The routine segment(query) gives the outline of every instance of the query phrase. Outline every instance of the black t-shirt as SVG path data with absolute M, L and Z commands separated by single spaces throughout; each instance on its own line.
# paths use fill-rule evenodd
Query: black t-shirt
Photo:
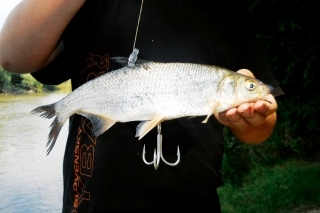
M 223 127 L 212 115 L 207 124 L 201 124 L 205 117 L 185 118 L 162 122 L 163 154 L 167 161 L 176 162 L 177 146 L 179 145 L 182 161 L 175 167 L 171 167 L 161 162 L 158 171 L 142 162 L 143 145 L 145 144 L 147 159 L 151 161 L 156 144 L 156 129 L 150 132 L 140 141 L 135 136 L 135 129 L 139 122 L 118 123 L 98 137 L 93 137 L 91 122 L 78 114 L 70 118 L 70 131 L 65 152 L 63 172 L 64 182 L 63 212 L 104 212 L 148 208 L 161 211 L 194 212 L 218 212 L 219 206 L 215 189 L 223 184 L 220 173 L 220 169 L 223 153 Z M 282 93 L 254 39 L 232 10 L 232 5 L 223 4 L 217 1 L 173 0 L 164 0 L 158 1 L 146 0 L 143 6 L 136 45 L 140 51 L 138 58 L 146 60 L 164 62 L 187 62 L 216 65 L 233 70 L 245 68 L 250 69 L 258 79 L 274 87 L 273 95 L 278 95 Z M 39 81 L 48 84 L 59 83 L 71 78 L 73 89 L 98 76 L 121 67 L 108 59 L 115 56 L 128 56 L 132 51 L 140 9 L 141 1 L 123 0 L 89 0 L 82 8 L 70 23 L 61 38 L 64 42 L 65 50 L 55 61 L 42 70 L 33 74 Z

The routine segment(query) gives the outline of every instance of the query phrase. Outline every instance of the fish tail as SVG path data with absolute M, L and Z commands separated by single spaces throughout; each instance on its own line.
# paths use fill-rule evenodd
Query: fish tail
M 48 137 L 48 143 L 47 141 L 46 147 L 48 147 L 47 152 L 47 156 L 50 153 L 53 148 L 55 144 L 61 129 L 64 123 L 65 122 L 59 122 L 59 120 L 57 116 L 53 121 L 51 125 L 50 126 L 50 131 Z
M 51 151 L 54 146 L 59 134 L 62 127 L 66 119 L 61 119 L 59 115 L 57 113 L 55 108 L 56 108 L 55 102 L 54 104 L 46 105 L 38 107 L 31 111 L 31 114 L 35 114 L 40 116 L 40 117 L 49 119 L 55 117 L 55 118 L 51 124 L 50 127 L 50 131 L 48 137 L 48 141 L 46 145 L 47 148 L 48 146 L 47 155 L 51 152 Z
M 36 108 L 31 111 L 31 114 L 39 115 L 40 117 L 49 119 L 54 117 L 55 115 L 56 117 L 55 103 L 53 104 L 41 106 Z

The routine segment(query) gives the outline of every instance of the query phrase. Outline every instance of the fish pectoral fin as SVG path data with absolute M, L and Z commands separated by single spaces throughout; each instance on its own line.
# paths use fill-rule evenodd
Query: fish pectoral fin
M 148 121 L 144 121 L 140 123 L 137 127 L 136 132 L 136 137 L 139 137 L 139 140 L 143 137 L 151 130 L 163 121 L 163 116 L 157 116 L 152 120 Z
M 82 113 L 81 114 L 90 120 L 93 126 L 93 133 L 96 137 L 100 135 L 110 128 L 111 127 L 117 122 L 113 120 L 107 116 L 103 115 L 92 114 Z
M 213 101 L 215 102 L 211 102 L 209 106 L 209 111 L 207 116 L 205 120 L 202 121 L 202 123 L 207 123 L 207 122 L 211 115 L 216 113 L 217 112 L 219 107 L 220 107 L 221 103 L 217 101 Z

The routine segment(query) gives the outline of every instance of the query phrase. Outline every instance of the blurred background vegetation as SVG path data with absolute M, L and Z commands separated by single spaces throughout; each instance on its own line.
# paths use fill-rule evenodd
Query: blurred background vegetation
M 7 94 L 5 93 L 14 94 L 30 92 L 32 93 L 35 92 L 44 92 L 63 91 L 67 91 L 65 92 L 71 91 L 71 88 L 70 81 L 65 82 L 59 85 L 44 85 L 37 81 L 29 74 L 18 74 L 12 73 L 5 71 L 1 66 L 0 69 L 0 94 L 2 93 Z
M 253 146 L 244 144 L 233 137 L 227 129 L 225 133 L 226 138 L 225 155 L 223 161 L 222 169 L 225 185 L 218 190 L 221 198 L 222 209 L 224 213 L 249 212 L 267 213 L 272 212 L 307 212 L 313 209 L 318 209 L 313 212 L 320 212 L 320 109 L 320 94 L 318 86 L 320 82 L 320 65 L 319 42 L 320 34 L 318 29 L 320 2 L 308 0 L 236 0 L 240 9 L 246 17 L 249 25 L 258 40 L 272 70 L 286 95 L 278 98 L 278 121 L 272 137 L 262 144 Z
M 270 66 L 276 78 L 284 91 L 285 95 L 277 99 L 279 107 L 277 125 L 273 134 L 265 143 L 258 145 L 247 145 L 240 142 L 232 136 L 228 130 L 225 131 L 226 143 L 222 169 L 225 185 L 218 190 L 221 198 L 222 209 L 224 213 L 253 212 L 257 213 L 282 212 L 306 212 L 312 208 L 320 209 L 320 109 L 320 95 L 318 85 L 320 85 L 319 29 L 318 28 L 320 1 L 306 0 L 235 0 L 239 5 L 239 9 L 247 19 L 250 26 L 265 53 Z M 0 92 L 18 92 L 22 90 L 28 90 L 36 92 L 57 90 L 57 86 L 45 86 L 33 80 L 30 75 L 23 75 L 11 74 L 0 68 Z

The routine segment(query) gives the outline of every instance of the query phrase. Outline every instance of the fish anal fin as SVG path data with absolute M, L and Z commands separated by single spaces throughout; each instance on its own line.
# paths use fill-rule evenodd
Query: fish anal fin
M 207 123 L 207 122 L 211 115 L 217 113 L 218 111 L 218 109 L 221 105 L 222 104 L 218 101 L 212 101 L 209 105 L 209 111 L 207 116 L 205 120 L 202 121 L 202 123 Z
M 143 137 L 151 130 L 163 121 L 163 116 L 156 116 L 155 118 L 149 121 L 144 121 L 140 123 L 137 127 L 136 132 L 136 137 L 139 137 L 139 140 Z
M 84 116 L 90 120 L 93 126 L 93 133 L 96 137 L 100 135 L 110 128 L 111 127 L 117 122 L 113 120 L 109 117 L 105 115 L 94 114 L 84 113 L 79 113 Z

